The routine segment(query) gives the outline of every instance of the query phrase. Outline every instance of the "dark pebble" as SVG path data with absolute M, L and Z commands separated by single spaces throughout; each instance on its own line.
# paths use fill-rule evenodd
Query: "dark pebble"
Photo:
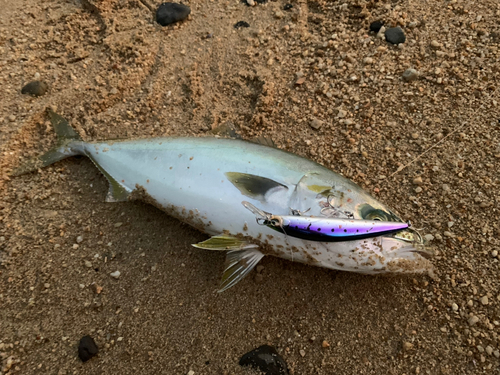
M 95 342 L 89 335 L 82 337 L 79 343 L 78 350 L 78 354 L 80 359 L 84 362 L 88 361 L 90 359 L 98 354 L 98 348 Z
M 24 86 L 21 90 L 22 95 L 23 94 L 28 94 L 36 97 L 44 95 L 47 91 L 48 90 L 48 86 L 45 82 L 37 81 L 32 81 Z
M 166 26 L 171 24 L 185 19 L 190 14 L 191 10 L 188 6 L 182 4 L 174 3 L 166 2 L 168 3 L 162 3 L 158 8 L 156 15 L 156 19 L 157 23 L 163 26 Z
M 276 349 L 268 345 L 264 345 L 243 355 L 239 362 L 240 366 L 250 366 L 258 369 L 266 375 L 287 375 L 289 374 L 286 362 L 283 359 L 277 352 Z
M 406 41 L 406 37 L 403 31 L 400 27 L 393 27 L 395 28 L 390 28 L 385 31 L 385 35 L 386 39 L 389 43 L 395 44 L 395 45 L 403 43 Z
M 289 10 L 293 8 L 293 5 L 289 3 L 287 3 L 286 5 L 285 3 L 284 10 Z
M 238 29 L 243 27 L 247 28 L 250 27 L 250 24 L 244 21 L 241 21 L 237 22 L 234 26 L 234 28 Z
M 371 23 L 369 27 L 371 32 L 378 33 L 384 24 L 384 22 L 379 20 Z

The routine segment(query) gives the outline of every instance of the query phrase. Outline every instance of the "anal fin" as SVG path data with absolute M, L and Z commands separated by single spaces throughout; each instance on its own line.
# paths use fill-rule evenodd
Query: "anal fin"
M 242 250 L 246 249 L 257 248 L 258 245 L 246 242 L 235 237 L 229 236 L 224 236 L 214 236 L 207 240 L 197 244 L 193 244 L 192 246 L 203 249 L 208 250 Z
M 225 265 L 225 269 L 218 292 L 220 293 L 232 287 L 246 276 L 258 263 L 265 255 L 256 249 L 246 249 L 248 250 L 231 251 L 227 253 Z
M 105 201 L 108 202 L 118 202 L 127 201 L 130 194 L 130 192 L 98 164 L 91 155 L 92 154 L 87 154 L 88 157 L 106 178 L 109 183 L 109 189 Z

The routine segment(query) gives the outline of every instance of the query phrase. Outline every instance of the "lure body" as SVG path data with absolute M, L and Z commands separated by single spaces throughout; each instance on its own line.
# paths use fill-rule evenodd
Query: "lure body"
M 357 240 L 385 235 L 398 232 L 409 228 L 409 224 L 405 223 L 370 220 L 362 220 L 331 218 L 323 218 L 303 216 L 273 216 L 270 221 L 264 224 L 272 228 L 289 236 L 311 241 L 328 242 L 340 242 Z

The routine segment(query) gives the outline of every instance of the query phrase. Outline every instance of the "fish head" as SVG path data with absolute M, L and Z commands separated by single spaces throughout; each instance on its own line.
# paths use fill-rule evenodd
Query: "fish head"
M 304 213 L 308 216 L 330 217 L 397 222 L 404 222 L 401 218 L 385 205 L 374 198 L 359 186 L 347 179 L 330 171 L 324 173 L 320 171 L 304 175 L 296 186 L 289 203 L 293 215 Z M 345 246 L 338 243 L 327 245 L 329 252 L 336 252 L 343 257 L 343 261 L 334 260 L 335 264 L 341 263 L 347 265 L 346 256 L 353 261 L 350 267 L 345 266 L 340 268 L 358 272 L 375 274 L 388 272 L 403 273 L 432 273 L 433 267 L 429 259 L 434 253 L 425 247 L 425 242 L 422 236 L 414 229 L 410 227 L 395 233 L 372 238 L 346 242 Z
M 393 234 L 352 241 L 326 244 L 327 252 L 315 255 L 321 266 L 349 271 L 366 274 L 380 274 L 391 273 L 414 274 L 433 274 L 433 266 L 428 258 L 433 254 L 423 246 L 423 241 L 420 235 L 411 229 L 407 229 Z
M 289 206 L 293 213 L 303 213 L 307 212 L 307 216 L 320 216 L 346 218 L 387 221 L 404 222 L 386 206 L 374 198 L 359 186 L 343 177 L 330 171 L 327 173 L 321 173 L 317 172 L 305 174 L 296 185 L 294 190 L 290 198 Z

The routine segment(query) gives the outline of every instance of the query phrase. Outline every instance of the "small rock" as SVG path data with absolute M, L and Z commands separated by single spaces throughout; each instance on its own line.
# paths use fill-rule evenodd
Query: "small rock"
M 431 47 L 435 48 L 436 49 L 440 48 L 441 46 L 441 44 L 435 40 L 432 40 L 431 43 Z
M 16 120 L 16 116 L 14 115 L 9 115 L 8 118 L 10 122 L 14 122 Z
M 263 282 L 264 276 L 262 274 L 258 273 L 256 273 L 254 277 L 255 282 L 257 283 L 261 283 Z
M 279 11 L 276 11 L 274 15 L 276 19 L 282 19 L 284 17 L 284 13 L 278 10 Z
M 473 326 L 479 322 L 479 318 L 478 317 L 474 315 L 475 316 L 470 317 L 468 321 L 468 324 L 471 326 Z
M 193 375 L 196 373 L 192 370 L 191 370 L 186 374 L 189 375 Z
M 418 176 L 413 179 L 413 184 L 417 185 L 419 186 L 423 184 L 423 181 L 421 176 Z
M 498 255 L 498 251 L 497 250 L 493 250 L 491 253 L 492 256 L 496 258 Z
M 484 305 L 488 305 L 489 301 L 488 302 L 488 298 L 486 295 L 484 296 L 480 299 L 480 302 Z
M 373 59 L 370 57 L 366 57 L 363 61 L 364 63 L 368 65 L 373 63 Z
M 379 20 L 372 22 L 369 27 L 370 31 L 375 32 L 373 33 L 378 33 L 384 24 L 384 22 Z
M 449 231 L 444 231 L 443 234 L 445 237 L 453 237 L 453 233 Z
M 457 312 L 459 308 L 457 304 L 455 303 L 453 303 L 451 307 L 452 307 L 452 310 L 456 312 L 456 310 Z
M 243 355 L 239 362 L 240 366 L 250 366 L 258 369 L 267 375 L 288 375 L 289 373 L 287 365 L 281 356 L 277 353 L 276 349 L 268 345 L 264 345 Z
M 414 189 L 415 193 L 417 193 L 417 194 L 422 192 L 424 190 L 419 186 Z
M 300 351 L 299 349 L 299 353 L 303 358 L 306 354 L 305 350 L 301 349 Z
M 92 289 L 94 293 L 99 294 L 102 292 L 103 289 L 104 288 L 95 283 L 92 283 L 91 285 L 91 289 Z
M 316 118 L 313 118 L 310 123 L 310 125 L 313 129 L 317 130 L 321 128 L 323 126 L 323 122 L 320 120 Z
M 285 10 L 289 10 L 293 8 L 293 5 L 289 3 L 285 4 L 283 9 Z
M 299 77 L 298 77 L 295 83 L 295 85 L 301 85 L 305 82 L 306 78 L 303 76 Z
M 403 350 L 406 351 L 410 351 L 414 349 L 414 344 L 413 344 L 409 342 L 403 342 Z
M 111 273 L 110 272 L 110 276 L 116 279 L 118 279 L 119 278 L 121 274 L 120 271 L 116 270 L 118 271 L 115 271 Z
M 254 6 L 256 5 L 254 0 L 246 0 L 246 3 L 250 6 Z
M 403 31 L 400 27 L 393 27 L 395 28 L 390 28 L 385 31 L 385 35 L 386 39 L 389 43 L 397 45 L 398 44 L 404 43 L 406 41 L 406 37 Z
M 322 347 L 325 348 L 330 347 L 330 345 L 325 339 L 322 343 Z
M 250 27 L 250 24 L 244 21 L 238 21 L 234 26 L 234 28 L 238 29 L 242 28 L 246 28 Z
M 82 236 L 78 236 L 76 239 L 77 244 L 78 243 L 81 243 L 83 241 L 83 237 Z
M 87 336 L 82 337 L 79 343 L 78 349 L 78 353 L 79 357 L 82 361 L 82 362 L 86 362 L 87 361 L 98 354 L 98 348 L 93 338 L 87 335 Z
M 426 234 L 424 237 L 427 242 L 432 242 L 430 241 L 434 240 L 434 236 L 431 234 Z
M 171 24 L 186 19 L 191 12 L 191 9 L 186 5 L 175 3 L 167 2 L 161 4 L 158 8 L 156 14 L 156 22 L 162 26 L 166 26 Z
M 93 266 L 91 262 L 87 260 L 85 260 L 84 263 L 87 268 L 92 268 L 92 266 Z
M 491 346 L 487 346 L 485 349 L 485 350 L 488 355 L 492 355 L 493 351 L 493 348 Z
M 379 31 L 376 35 L 377 38 L 381 39 L 385 39 L 385 34 L 386 28 L 383 26 L 382 26 Z M 382 46 L 378 48 L 378 50 L 383 51 L 387 50 L 383 47 Z
M 418 74 L 417 70 L 411 68 L 409 69 L 408 69 L 403 73 L 402 78 L 405 82 L 410 82 L 414 81 L 418 78 Z
M 32 81 L 25 85 L 21 90 L 21 94 L 26 94 L 37 97 L 44 95 L 47 91 L 48 90 L 48 86 L 45 82 L 39 81 Z

